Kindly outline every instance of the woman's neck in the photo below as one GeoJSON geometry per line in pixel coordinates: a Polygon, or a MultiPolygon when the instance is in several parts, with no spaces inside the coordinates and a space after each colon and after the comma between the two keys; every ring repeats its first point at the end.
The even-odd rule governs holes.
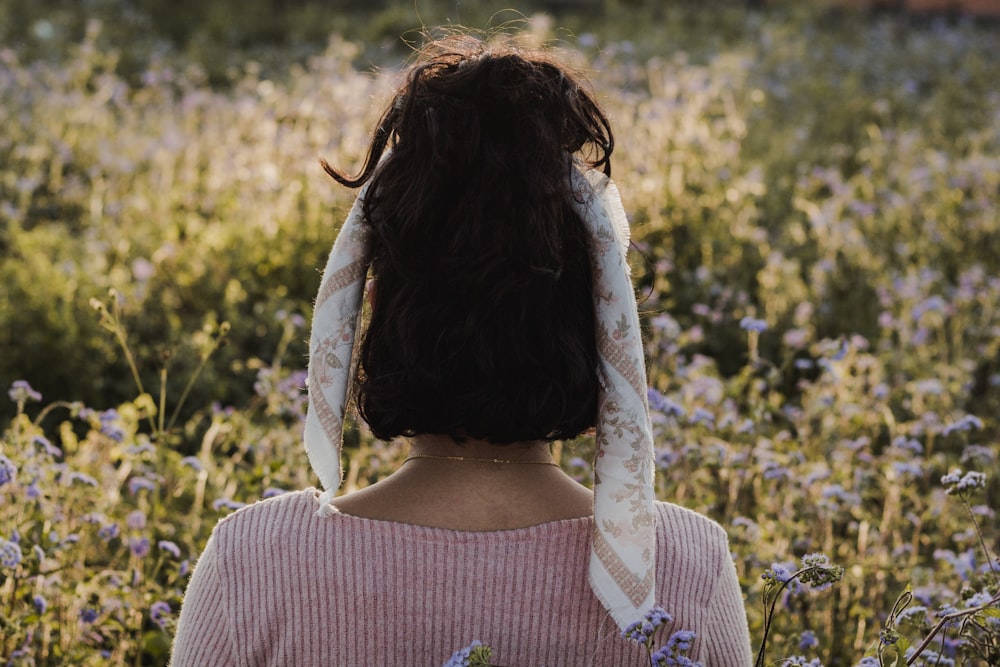
{"type": "Polygon", "coordinates": [[[472,463],[495,463],[501,461],[508,464],[554,463],[549,448],[549,444],[543,441],[522,442],[502,445],[483,440],[467,439],[459,442],[449,436],[439,435],[419,435],[411,438],[410,457],[416,459],[420,458],[462,461],[472,463]]]}
{"type": "Polygon", "coordinates": [[[512,529],[558,520],[591,515],[592,511],[592,493],[568,476],[554,464],[547,443],[541,441],[503,445],[475,440],[457,442],[446,436],[422,435],[412,438],[409,458],[395,473],[371,486],[335,499],[334,504],[344,513],[361,517],[459,530],[482,531],[512,529]]]}

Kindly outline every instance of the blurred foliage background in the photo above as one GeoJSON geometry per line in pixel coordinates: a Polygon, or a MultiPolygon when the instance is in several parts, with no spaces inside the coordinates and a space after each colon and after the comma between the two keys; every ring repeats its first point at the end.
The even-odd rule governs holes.
{"type": "MultiPolygon", "coordinates": [[[[631,219],[657,435],[658,496],[707,513],[728,528],[755,639],[761,636],[760,571],[819,549],[847,568],[844,581],[828,593],[785,600],[771,639],[775,655],[791,655],[812,632],[825,665],[852,665],[871,641],[907,583],[924,609],[906,630],[919,636],[939,611],[997,589],[981,550],[995,547],[1000,400],[1000,67],[996,19],[954,14],[854,11],[820,2],[565,0],[517,4],[409,0],[405,2],[0,0],[0,386],[26,379],[47,401],[40,409],[23,385],[0,405],[3,417],[14,415],[0,442],[0,531],[16,525],[22,558],[2,569],[3,657],[42,664],[164,664],[171,628],[160,601],[176,614],[188,571],[218,517],[248,501],[315,484],[300,448],[307,321],[325,257],[353,195],[322,174],[319,157],[349,169],[360,161],[372,126],[424,25],[494,26],[555,47],[586,73],[611,115],[618,139],[613,170],[631,219]],[[942,488],[941,477],[955,468],[991,473],[964,508],[942,488]]],[[[347,489],[362,487],[394,469],[404,443],[376,443],[360,424],[347,433],[347,489]]],[[[588,482],[590,446],[587,439],[555,446],[566,470],[588,482]]]]}
{"type": "MultiPolygon", "coordinates": [[[[607,101],[620,137],[616,171],[648,259],[646,307],[692,323],[708,308],[723,309],[725,322],[751,311],[768,317],[774,327],[761,343],[774,355],[802,300],[813,305],[810,325],[819,337],[857,332],[873,340],[892,334],[879,324],[878,290],[925,268],[943,298],[969,265],[993,275],[1000,251],[995,221],[997,92],[996,32],[989,24],[905,15],[837,12],[820,3],[675,2],[565,0],[522,4],[517,13],[491,2],[312,2],[305,0],[132,1],[0,0],[3,63],[0,207],[0,383],[28,377],[45,394],[125,400],[134,388],[113,339],[102,331],[87,302],[117,288],[142,374],[153,387],[167,368],[168,383],[183,383],[219,321],[234,323],[225,348],[211,360],[190,404],[239,404],[251,394],[252,359],[270,355],[279,337],[275,313],[308,313],[320,266],[349,195],[324,180],[315,164],[321,156],[350,167],[357,160],[387,84],[367,73],[393,70],[406,60],[422,25],[506,26],[574,51],[607,101]],[[853,228],[842,239],[837,225],[853,228]]],[[[715,326],[697,346],[730,374],[746,360],[732,327],[715,326]]],[[[998,370],[995,346],[976,357],[974,401],[996,404],[989,380],[998,370]]],[[[305,344],[297,339],[285,350],[288,364],[302,365],[305,344]]],[[[952,347],[976,331],[957,328],[946,333],[952,347]]],[[[985,345],[989,330],[968,344],[985,345]]]]}

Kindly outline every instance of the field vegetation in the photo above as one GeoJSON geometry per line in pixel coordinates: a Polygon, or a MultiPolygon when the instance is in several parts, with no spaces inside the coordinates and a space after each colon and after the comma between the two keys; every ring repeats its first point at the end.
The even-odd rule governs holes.
{"type": "MultiPolygon", "coordinates": [[[[756,643],[767,633],[767,665],[1000,665],[998,530],[1000,403],[1000,62],[994,57],[1000,26],[976,21],[837,13],[791,3],[764,11],[712,2],[706,8],[608,1],[575,13],[535,14],[504,28],[558,47],[588,74],[617,129],[614,174],[633,224],[634,264],[646,330],[660,497],[708,513],[728,529],[756,643]],[[841,581],[817,591],[789,579],[805,556],[820,552],[844,570],[841,581]]],[[[316,3],[290,2],[277,21],[274,3],[244,2],[246,12],[224,13],[231,3],[176,3],[194,22],[159,15],[154,2],[35,3],[4,0],[0,78],[0,381],[8,390],[0,439],[0,660],[9,665],[164,665],[186,579],[216,520],[248,502],[315,484],[300,445],[308,316],[322,264],[353,195],[326,179],[317,159],[357,166],[377,112],[386,99],[421,21],[445,24],[455,8],[431,3],[418,19],[411,4],[331,15],[316,3]]],[[[393,469],[406,447],[375,442],[360,423],[347,433],[347,487],[365,486],[393,469]]],[[[591,444],[586,440],[555,445],[565,469],[588,482],[591,444]]],[[[483,26],[494,16],[481,2],[462,21],[483,26]]]]}

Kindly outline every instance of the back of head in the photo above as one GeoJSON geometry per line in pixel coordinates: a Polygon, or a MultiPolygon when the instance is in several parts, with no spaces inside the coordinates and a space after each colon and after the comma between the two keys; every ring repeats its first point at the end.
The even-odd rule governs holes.
{"type": "Polygon", "coordinates": [[[573,437],[596,423],[598,382],[589,242],[585,227],[570,207],[569,175],[583,157],[608,172],[613,143],[610,127],[599,107],[570,71],[544,54],[522,52],[508,45],[490,47],[473,38],[461,37],[435,42],[424,51],[378,125],[361,175],[354,180],[326,166],[336,180],[353,187],[372,180],[363,207],[366,224],[374,231],[372,271],[377,283],[373,309],[362,343],[357,386],[359,411],[377,437],[438,433],[489,440],[496,443],[573,437]]]}

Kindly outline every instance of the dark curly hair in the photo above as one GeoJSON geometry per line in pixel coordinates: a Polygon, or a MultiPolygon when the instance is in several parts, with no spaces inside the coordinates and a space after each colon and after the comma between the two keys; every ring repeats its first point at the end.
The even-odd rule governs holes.
{"type": "Polygon", "coordinates": [[[377,286],[370,320],[361,344],[355,396],[359,411],[376,436],[386,440],[400,435],[439,434],[504,443],[573,438],[596,423],[599,384],[588,232],[570,206],[569,174],[576,162],[609,173],[614,138],[607,117],[578,77],[545,53],[521,51],[510,42],[492,45],[466,35],[438,40],[423,50],[376,127],[361,173],[353,178],[323,162],[324,169],[339,183],[355,188],[371,180],[363,205],[363,220],[373,231],[372,271],[377,286]]]}

